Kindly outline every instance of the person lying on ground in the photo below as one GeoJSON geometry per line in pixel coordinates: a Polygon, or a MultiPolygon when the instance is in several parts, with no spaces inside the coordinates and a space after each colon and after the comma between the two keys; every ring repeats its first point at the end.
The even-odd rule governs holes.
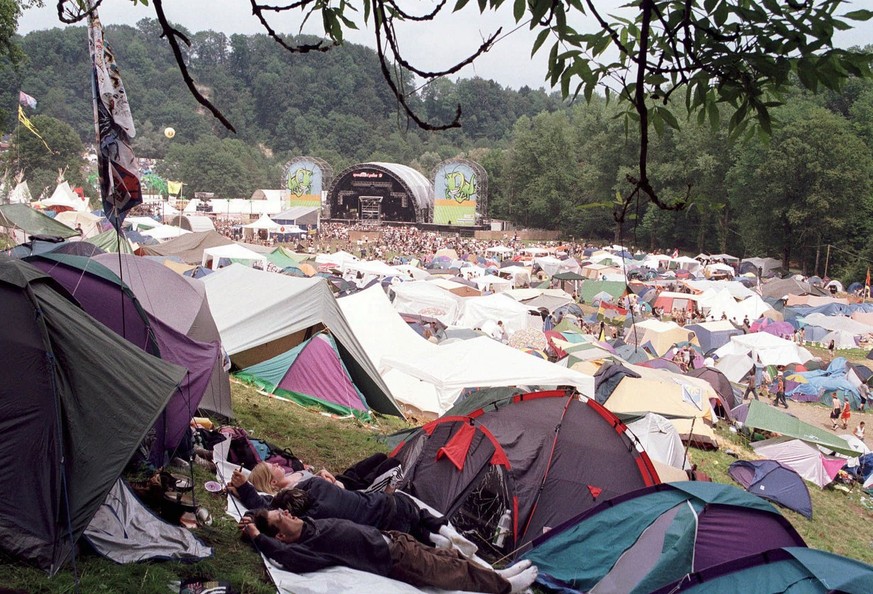
{"type": "Polygon", "coordinates": [[[365,526],[343,519],[303,519],[296,517],[286,510],[272,510],[260,509],[252,517],[245,517],[238,523],[241,530],[256,546],[259,551],[289,571],[297,573],[316,571],[328,567],[343,566],[387,577],[419,587],[429,586],[446,589],[505,594],[523,591],[533,583],[538,573],[537,568],[525,560],[504,570],[495,571],[481,567],[464,558],[456,551],[426,547],[407,534],[396,531],[383,531],[371,526],[365,526]]]}
{"type": "Polygon", "coordinates": [[[314,476],[318,476],[340,488],[344,488],[328,470],[324,469],[314,472],[312,466],[300,471],[286,472],[285,468],[276,463],[260,462],[251,471],[249,479],[258,491],[269,494],[274,496],[280,489],[292,487],[302,481],[314,476]]]}
{"type": "Polygon", "coordinates": [[[284,509],[297,517],[345,519],[382,530],[400,531],[411,535],[422,543],[448,549],[454,543],[464,556],[472,557],[478,548],[451,527],[445,517],[435,515],[419,507],[413,499],[406,494],[397,492],[390,493],[378,492],[368,493],[347,490],[318,476],[314,476],[297,482],[294,487],[284,488],[273,496],[260,494],[255,486],[247,480],[241,471],[235,469],[228,490],[240,499],[243,505],[250,510],[263,508],[284,509]]]}

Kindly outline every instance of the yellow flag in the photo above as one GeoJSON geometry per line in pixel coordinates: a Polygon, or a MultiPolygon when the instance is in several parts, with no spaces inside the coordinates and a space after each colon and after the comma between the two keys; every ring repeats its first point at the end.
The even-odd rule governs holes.
{"type": "Polygon", "coordinates": [[[47,144],[45,140],[37,130],[30,120],[25,114],[21,105],[18,105],[18,118],[21,124],[28,130],[41,140],[49,152],[53,152],[47,144]]]}
{"type": "Polygon", "coordinates": [[[182,182],[171,181],[167,180],[167,186],[168,194],[171,195],[177,196],[181,194],[182,186],[182,182]]]}

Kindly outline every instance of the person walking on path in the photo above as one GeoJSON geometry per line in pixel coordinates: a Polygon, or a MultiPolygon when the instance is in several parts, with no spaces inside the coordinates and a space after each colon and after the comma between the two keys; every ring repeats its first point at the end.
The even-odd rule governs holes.
{"type": "Polygon", "coordinates": [[[776,398],[772,406],[777,406],[781,403],[787,410],[788,407],[785,394],[785,382],[783,374],[780,369],[776,382],[776,398]]]}
{"type": "Polygon", "coordinates": [[[851,415],[851,408],[848,397],[847,397],[843,404],[842,411],[840,417],[841,423],[844,430],[848,428],[848,423],[850,419],[851,415]]]}
{"type": "Polygon", "coordinates": [[[757,385],[756,378],[754,372],[750,372],[748,378],[747,386],[745,391],[743,395],[743,400],[749,397],[750,393],[757,400],[759,400],[757,389],[757,385]]]}
{"type": "Polygon", "coordinates": [[[841,403],[839,398],[835,392],[832,396],[832,410],[830,414],[830,418],[832,422],[832,429],[835,430],[838,428],[838,422],[840,417],[841,411],[841,403]]]}

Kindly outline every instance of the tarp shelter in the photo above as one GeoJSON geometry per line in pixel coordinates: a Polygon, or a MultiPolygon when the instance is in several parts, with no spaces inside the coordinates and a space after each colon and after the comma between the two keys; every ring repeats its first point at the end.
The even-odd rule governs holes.
{"type": "Polygon", "coordinates": [[[822,446],[828,449],[852,457],[856,456],[854,450],[842,439],[825,430],[803,422],[761,401],[754,400],[749,403],[749,410],[745,423],[747,427],[760,429],[779,434],[786,437],[799,439],[814,445],[822,446]]]}
{"type": "Polygon", "coordinates": [[[739,460],[729,465],[728,474],[749,492],[760,497],[792,510],[812,520],[813,513],[812,504],[808,489],[800,476],[793,470],[775,460],[739,460]]]}
{"type": "Polygon", "coordinates": [[[0,548],[12,556],[23,558],[54,574],[69,559],[77,541],[145,435],[176,390],[185,370],[142,352],[82,311],[53,279],[25,262],[0,257],[0,301],[5,323],[0,326],[0,338],[5,363],[0,370],[0,432],[0,548]]]}
{"type": "Polygon", "coordinates": [[[78,236],[78,232],[64,224],[53,219],[25,204],[2,204],[0,208],[0,226],[12,229],[18,229],[29,235],[43,235],[67,238],[78,236]]]}
{"type": "Polygon", "coordinates": [[[580,292],[580,301],[587,303],[592,303],[594,296],[601,292],[605,292],[609,294],[614,298],[614,302],[618,302],[619,299],[627,293],[627,286],[625,282],[618,281],[598,280],[587,280],[581,283],[580,292]]]}
{"type": "Polygon", "coordinates": [[[746,557],[699,572],[690,574],[656,592],[655,594],[679,593],[698,594],[723,594],[727,592],[742,592],[746,594],[769,594],[780,592],[825,594],[835,592],[850,594],[867,594],[873,591],[873,567],[858,561],[823,551],[807,548],[781,548],[746,557]]]}
{"type": "Polygon", "coordinates": [[[842,400],[849,400],[853,409],[857,410],[860,405],[859,387],[860,381],[853,372],[849,376],[850,369],[845,358],[837,357],[829,363],[827,369],[793,373],[791,377],[799,382],[785,392],[794,400],[805,401],[820,401],[825,404],[830,404],[831,397],[834,393],[838,393],[842,400]]]}
{"type": "MultiPolygon", "coordinates": [[[[102,254],[92,258],[118,275],[133,292],[144,310],[174,329],[196,341],[207,343],[220,342],[220,336],[211,312],[207,298],[205,285],[201,280],[182,276],[158,261],[130,255],[102,254]]],[[[233,418],[229,377],[224,368],[224,357],[218,356],[214,359],[209,383],[200,402],[200,408],[227,418],[233,418]]]]}
{"type": "Polygon", "coordinates": [[[206,546],[185,527],[168,523],[157,516],[138,499],[122,479],[118,479],[97,511],[84,533],[85,540],[100,554],[118,563],[124,564],[153,560],[172,560],[194,562],[212,556],[212,549],[206,546]]]}
{"type": "Polygon", "coordinates": [[[805,441],[787,436],[782,436],[761,441],[753,442],[752,447],[759,456],[776,461],[796,472],[799,476],[822,488],[832,482],[846,461],[840,458],[826,456],[817,448],[805,441]]]}
{"type": "Polygon", "coordinates": [[[253,263],[258,262],[263,265],[267,260],[266,256],[234,243],[232,244],[204,249],[201,264],[205,268],[211,259],[211,268],[214,270],[218,268],[221,260],[224,259],[238,263],[253,263]]]}
{"type": "Polygon", "coordinates": [[[235,374],[236,378],[246,381],[275,396],[309,406],[315,405],[337,414],[352,414],[369,421],[369,408],[364,397],[354,384],[348,371],[341,359],[334,340],[329,334],[321,332],[290,350],[268,360],[246,368],[235,374]]]}
{"type": "Polygon", "coordinates": [[[168,241],[158,245],[144,246],[141,249],[144,255],[169,257],[176,256],[184,262],[189,264],[198,265],[202,264],[204,249],[233,244],[232,240],[215,231],[206,231],[204,232],[193,232],[168,241]]]}
{"type": "Polygon", "coordinates": [[[534,548],[523,556],[539,568],[538,582],[553,588],[595,593],[612,592],[647,594],[692,572],[699,571],[736,559],[775,548],[791,546],[805,547],[803,539],[785,518],[769,503],[734,487],[712,482],[680,482],[657,485],[605,501],[561,526],[557,526],[534,542],[534,548]]]}
{"type": "MultiPolygon", "coordinates": [[[[221,336],[224,348],[238,367],[244,368],[266,360],[297,345],[320,330],[328,328],[336,340],[339,351],[356,385],[362,392],[373,409],[384,414],[400,414],[390,390],[369,358],[367,353],[343,315],[325,279],[317,277],[303,279],[252,269],[236,263],[204,277],[210,308],[221,336]]],[[[373,287],[384,295],[381,287],[373,287]]]]}
{"type": "Polygon", "coordinates": [[[730,322],[726,320],[721,320],[712,322],[704,322],[696,324],[691,324],[684,326],[685,329],[694,332],[702,350],[705,354],[710,351],[721,347],[728,343],[732,336],[743,334],[743,331],[737,328],[730,322]]]}
{"type": "Polygon", "coordinates": [[[444,513],[456,528],[479,546],[479,556],[492,560],[511,553],[549,528],[557,526],[600,501],[660,482],[648,457],[627,433],[626,426],[592,399],[581,400],[570,392],[552,391],[516,395],[461,416],[447,416],[428,423],[391,453],[401,461],[405,476],[399,487],[444,513]],[[508,535],[497,528],[509,526],[508,535]]]}

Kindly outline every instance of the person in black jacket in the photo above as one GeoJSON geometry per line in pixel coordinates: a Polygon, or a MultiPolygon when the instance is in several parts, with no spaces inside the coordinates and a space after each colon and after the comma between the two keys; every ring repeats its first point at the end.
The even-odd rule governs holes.
{"type": "Polygon", "coordinates": [[[464,558],[457,551],[429,548],[407,534],[395,531],[383,531],[342,519],[299,519],[286,510],[259,509],[253,517],[244,517],[239,525],[244,534],[255,543],[259,551],[289,571],[297,573],[310,572],[333,566],[343,566],[380,575],[408,583],[417,587],[433,586],[438,588],[504,594],[524,591],[536,579],[538,570],[526,560],[504,570],[486,569],[464,558]]]}
{"type": "Polygon", "coordinates": [[[269,508],[276,509],[285,509],[297,517],[346,519],[362,525],[372,526],[381,530],[393,530],[410,534],[422,543],[448,548],[454,543],[464,556],[472,557],[478,548],[452,528],[445,517],[435,515],[417,505],[414,500],[404,493],[365,492],[345,490],[317,476],[302,480],[290,488],[282,489],[274,496],[260,494],[238,469],[232,475],[230,486],[245,507],[249,509],[269,508]]]}

